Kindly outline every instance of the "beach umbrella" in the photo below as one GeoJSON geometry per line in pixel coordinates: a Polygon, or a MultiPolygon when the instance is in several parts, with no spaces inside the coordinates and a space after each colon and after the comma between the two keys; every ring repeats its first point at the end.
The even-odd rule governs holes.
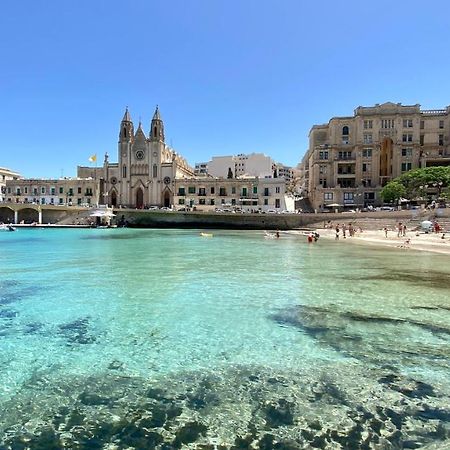
{"type": "Polygon", "coordinates": [[[425,220],[421,222],[421,228],[425,230],[427,230],[431,228],[432,228],[433,224],[432,222],[428,220],[425,220]]]}

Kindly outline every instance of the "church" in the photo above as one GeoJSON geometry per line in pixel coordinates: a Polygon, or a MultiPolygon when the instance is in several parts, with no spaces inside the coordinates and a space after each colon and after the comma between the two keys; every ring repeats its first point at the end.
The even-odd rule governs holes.
{"type": "Polygon", "coordinates": [[[99,180],[99,203],[108,204],[114,207],[128,207],[141,209],[153,205],[169,207],[174,204],[175,188],[175,182],[176,178],[192,177],[194,172],[185,159],[179,155],[165,143],[164,125],[157,105],[152,119],[148,136],[145,134],[140,121],[136,131],[127,107],[120,125],[117,158],[117,163],[110,162],[106,153],[102,167],[78,167],[77,175],[82,178],[91,177],[99,180]]]}

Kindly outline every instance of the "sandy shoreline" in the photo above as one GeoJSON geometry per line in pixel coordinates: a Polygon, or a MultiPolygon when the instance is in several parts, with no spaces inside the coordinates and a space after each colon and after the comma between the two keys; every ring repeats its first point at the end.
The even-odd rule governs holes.
{"type": "MultiPolygon", "coordinates": [[[[347,230],[346,237],[344,240],[341,228],[339,238],[339,242],[344,243],[372,245],[397,248],[400,250],[417,250],[445,254],[450,255],[450,234],[446,234],[444,239],[442,239],[442,233],[434,234],[436,233],[420,233],[418,234],[414,231],[407,231],[405,237],[397,237],[397,232],[392,230],[388,231],[387,239],[383,230],[366,230],[356,232],[355,236],[349,237],[347,230]],[[409,238],[409,244],[407,241],[409,238]]],[[[334,229],[325,228],[317,229],[321,238],[335,240],[336,233],[334,229]]]]}

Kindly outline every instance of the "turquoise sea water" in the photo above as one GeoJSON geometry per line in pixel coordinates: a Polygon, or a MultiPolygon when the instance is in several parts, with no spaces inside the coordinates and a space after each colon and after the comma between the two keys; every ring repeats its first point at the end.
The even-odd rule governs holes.
{"type": "Polygon", "coordinates": [[[447,448],[450,438],[450,257],[395,249],[379,249],[319,239],[316,244],[308,244],[303,236],[284,232],[280,239],[265,239],[262,232],[214,231],[214,237],[201,237],[199,230],[76,229],[21,229],[14,233],[0,233],[0,448],[280,448],[447,448]]]}

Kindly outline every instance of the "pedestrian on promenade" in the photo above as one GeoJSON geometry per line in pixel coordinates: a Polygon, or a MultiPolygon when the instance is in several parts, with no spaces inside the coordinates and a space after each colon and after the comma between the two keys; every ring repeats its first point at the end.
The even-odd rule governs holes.
{"type": "Polygon", "coordinates": [[[385,238],[389,237],[388,236],[388,229],[389,228],[385,227],[384,227],[383,231],[384,229],[385,238]]]}

